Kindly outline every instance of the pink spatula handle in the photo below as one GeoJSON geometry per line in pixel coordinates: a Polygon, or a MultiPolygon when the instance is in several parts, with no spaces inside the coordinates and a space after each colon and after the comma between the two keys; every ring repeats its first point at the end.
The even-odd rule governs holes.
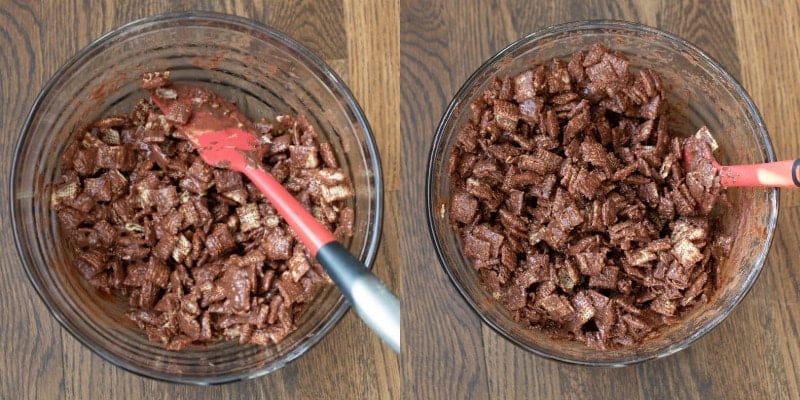
{"type": "Polygon", "coordinates": [[[299,240],[306,245],[312,256],[316,258],[318,250],[323,246],[336,240],[334,236],[317,220],[270,174],[266,172],[259,166],[247,166],[239,170],[244,173],[261,192],[268,196],[269,201],[292,228],[298,236],[299,240]]]}
{"type": "Polygon", "coordinates": [[[793,188],[800,187],[800,159],[769,163],[746,165],[723,166],[719,167],[720,182],[722,186],[729,187],[740,187],[757,186],[783,188],[793,188]]]}

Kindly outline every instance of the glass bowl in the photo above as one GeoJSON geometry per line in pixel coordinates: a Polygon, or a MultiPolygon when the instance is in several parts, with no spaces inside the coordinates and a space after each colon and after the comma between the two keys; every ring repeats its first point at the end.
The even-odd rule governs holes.
{"type": "Polygon", "coordinates": [[[280,114],[305,114],[318,131],[321,140],[329,142],[353,184],[355,195],[352,206],[355,212],[354,236],[343,244],[369,267],[376,256],[382,219],[382,177],[377,149],[365,116],[345,84],[322,60],[286,36],[250,21],[227,15],[204,13],[163,14],[129,23],[95,40],[66,63],[46,85],[35,102],[20,135],[15,152],[10,186],[12,222],[17,248],[30,281],[55,318],[78,340],[109,362],[138,374],[167,381],[198,384],[213,384],[257,377],[285,366],[323,338],[349,308],[339,290],[332,286],[321,291],[298,324],[300,328],[277,345],[262,347],[227,341],[204,347],[194,346],[177,352],[165,350],[160,343],[150,342],[124,315],[126,303],[94,292],[72,266],[74,255],[65,243],[49,204],[51,184],[58,176],[58,157],[78,127],[114,111],[127,112],[147,93],[138,87],[142,73],[149,71],[171,70],[171,80],[199,82],[233,101],[250,117],[274,117],[280,114]]]}
{"type": "Polygon", "coordinates": [[[669,94],[672,130],[692,135],[701,125],[707,124],[721,147],[716,154],[721,164],[761,163],[775,160],[769,137],[757,109],[743,89],[727,72],[696,47],[672,35],[637,24],[609,21],[588,21],[554,26],[521,38],[485,62],[460,88],[442,118],[431,148],[427,173],[426,201],[429,228],[440,262],[453,284],[478,315],[492,328],[523,349],[541,356],[572,363],[607,366],[620,366],[666,356],[683,349],[719,324],[744,297],[761,271],[775,230],[778,208],[777,189],[737,188],[728,191],[732,206],[723,216],[722,229],[735,237],[732,249],[722,265],[722,286],[706,305],[696,308],[679,324],[661,331],[659,336],[634,347],[601,351],[586,347],[582,342],[554,339],[539,331],[525,328],[511,319],[507,310],[479,285],[478,274],[464,255],[462,244],[449,219],[450,185],[447,166],[458,132],[469,120],[471,104],[493,78],[513,75],[556,58],[568,58],[575,51],[587,49],[591,44],[601,43],[627,54],[633,69],[648,67],[660,72],[669,94]]]}

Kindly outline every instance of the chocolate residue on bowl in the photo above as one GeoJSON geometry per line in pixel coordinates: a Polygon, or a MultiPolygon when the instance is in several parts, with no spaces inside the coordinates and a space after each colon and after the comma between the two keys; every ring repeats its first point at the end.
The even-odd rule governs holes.
{"type": "Polygon", "coordinates": [[[510,312],[512,318],[523,325],[543,330],[555,337],[574,339],[598,349],[632,346],[654,336],[665,326],[677,324],[694,308],[709,301],[720,284],[720,260],[730,249],[732,238],[719,232],[711,204],[726,198],[713,171],[685,171],[681,163],[684,140],[670,132],[666,91],[656,70],[632,70],[625,55],[596,44],[585,51],[574,53],[571,58],[533,67],[514,76],[495,78],[471,106],[471,121],[460,130],[449,163],[451,187],[449,218],[460,236],[463,251],[477,271],[483,287],[510,312]]]}

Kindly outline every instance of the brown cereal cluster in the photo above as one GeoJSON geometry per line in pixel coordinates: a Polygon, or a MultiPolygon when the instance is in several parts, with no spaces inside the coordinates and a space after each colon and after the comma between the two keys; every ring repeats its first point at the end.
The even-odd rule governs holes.
{"type": "MultiPolygon", "coordinates": [[[[123,295],[129,302],[128,317],[154,341],[162,342],[170,350],[229,338],[260,345],[277,343],[297,328],[295,324],[321,286],[331,284],[327,275],[261,193],[238,172],[207,166],[173,124],[185,122],[191,115],[163,115],[148,99],[142,99],[129,114],[105,117],[80,130],[61,156],[61,176],[53,187],[51,205],[70,244],[77,250],[74,266],[96,290],[123,295]]],[[[317,133],[304,116],[281,116],[274,121],[263,119],[252,125],[263,143],[256,153],[263,155],[262,163],[292,194],[341,240],[352,235],[354,211],[345,204],[353,196],[349,181],[339,168],[330,144],[318,141],[317,133]]],[[[169,84],[166,73],[145,74],[142,87],[151,89],[169,84]]]]}
{"type": "Polygon", "coordinates": [[[451,184],[450,218],[461,239],[465,253],[480,276],[481,284],[523,325],[541,329],[556,337],[576,339],[598,349],[634,345],[657,333],[661,327],[679,322],[682,316],[698,304],[706,303],[719,284],[719,260],[730,246],[731,238],[719,235],[709,214],[721,191],[715,173],[704,170],[687,172],[682,166],[683,139],[670,134],[665,89],[656,70],[632,70],[625,55],[597,44],[585,51],[575,52],[568,61],[557,59],[510,77],[496,78],[471,105],[471,120],[460,131],[449,165],[451,184]]]}

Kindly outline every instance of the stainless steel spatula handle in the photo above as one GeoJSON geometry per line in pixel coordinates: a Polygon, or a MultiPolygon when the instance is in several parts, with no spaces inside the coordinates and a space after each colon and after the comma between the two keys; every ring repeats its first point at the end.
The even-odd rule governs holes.
{"type": "Polygon", "coordinates": [[[381,282],[357,259],[353,256],[338,242],[332,242],[323,246],[318,250],[316,258],[325,268],[331,278],[336,284],[359,316],[373,331],[398,354],[400,350],[400,303],[398,298],[391,293],[385,285],[381,282]]]}

